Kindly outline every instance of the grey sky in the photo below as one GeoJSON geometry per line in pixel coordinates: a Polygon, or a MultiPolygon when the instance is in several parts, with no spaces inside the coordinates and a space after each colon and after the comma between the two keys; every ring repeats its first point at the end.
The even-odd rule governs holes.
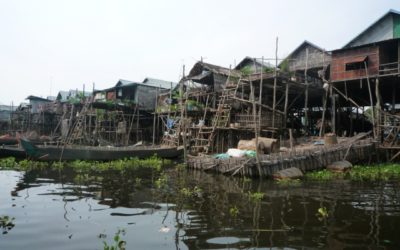
{"type": "Polygon", "coordinates": [[[203,0],[194,1],[162,0],[158,1],[144,0],[140,1],[62,0],[0,0],[0,103],[9,104],[13,101],[15,105],[22,101],[29,95],[43,96],[56,95],[59,90],[82,89],[83,84],[90,90],[94,81],[97,89],[106,88],[115,84],[119,78],[141,82],[146,76],[178,82],[184,63],[188,71],[195,62],[203,56],[207,62],[228,67],[246,56],[259,57],[273,57],[275,52],[275,37],[279,37],[279,57],[285,56],[306,39],[328,50],[339,48],[384,14],[390,9],[400,10],[400,1],[381,0],[327,1],[267,1],[203,0]]]}

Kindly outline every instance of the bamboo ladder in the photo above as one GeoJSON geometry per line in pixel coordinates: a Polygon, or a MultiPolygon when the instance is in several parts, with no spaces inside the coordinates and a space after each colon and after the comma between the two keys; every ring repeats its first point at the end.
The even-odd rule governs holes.
{"type": "Polygon", "coordinates": [[[215,133],[218,127],[226,127],[229,121],[232,106],[226,103],[227,99],[232,99],[236,96],[237,92],[239,86],[241,81],[241,77],[234,83],[232,88],[231,79],[231,70],[225,83],[225,87],[223,90],[218,102],[217,109],[215,116],[212,122],[212,127],[202,127],[198,134],[198,139],[195,140],[198,144],[200,141],[200,145],[196,145],[195,148],[198,152],[199,149],[205,149],[205,154],[209,153],[211,147],[214,139],[215,133]],[[223,119],[221,124],[219,119],[223,119]],[[206,143],[204,146],[204,142],[206,143]],[[206,137],[206,139],[203,138],[206,137]]]}
{"type": "Polygon", "coordinates": [[[91,100],[86,100],[84,105],[81,110],[75,122],[70,131],[70,133],[68,137],[66,139],[65,144],[70,144],[75,141],[83,138],[84,131],[82,130],[84,129],[83,126],[86,121],[86,115],[88,114],[89,108],[92,103],[91,100]]]}

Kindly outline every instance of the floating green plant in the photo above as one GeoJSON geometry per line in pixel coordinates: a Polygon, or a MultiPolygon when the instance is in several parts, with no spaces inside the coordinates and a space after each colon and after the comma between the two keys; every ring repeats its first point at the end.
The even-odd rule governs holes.
{"type": "Polygon", "coordinates": [[[164,173],[162,174],[161,174],[159,178],[155,181],[155,187],[158,189],[165,188],[167,186],[168,180],[168,176],[164,173]]]}
{"type": "MultiPolygon", "coordinates": [[[[106,250],[125,250],[126,248],[126,241],[122,240],[121,235],[125,235],[126,233],[127,232],[123,229],[118,229],[113,239],[113,241],[110,245],[105,241],[103,241],[104,246],[103,249],[106,250]]],[[[106,236],[104,235],[100,235],[99,238],[105,238],[106,236]]]]}
{"type": "Polygon", "coordinates": [[[248,193],[249,200],[254,201],[252,202],[257,202],[262,200],[264,198],[265,194],[261,192],[254,192],[254,193],[250,191],[248,193]]]}
{"type": "Polygon", "coordinates": [[[277,183],[281,185],[285,185],[292,186],[300,185],[301,184],[301,180],[299,179],[277,179],[277,183]]]}
{"type": "Polygon", "coordinates": [[[135,180],[134,187],[136,188],[140,188],[142,185],[142,179],[138,177],[136,177],[135,180]]]}
{"type": "Polygon", "coordinates": [[[231,207],[229,211],[229,212],[231,216],[236,218],[239,213],[239,209],[235,206],[233,207],[231,207]]]}
{"type": "Polygon", "coordinates": [[[9,230],[10,231],[15,225],[14,222],[15,218],[14,217],[10,217],[6,215],[2,216],[0,216],[0,228],[2,228],[2,232],[3,234],[7,234],[9,230]]]}
{"type": "Polygon", "coordinates": [[[324,181],[329,180],[341,178],[357,181],[370,181],[387,180],[396,178],[400,178],[400,164],[378,164],[380,165],[368,166],[354,166],[351,170],[344,173],[334,173],[329,171],[325,169],[320,171],[311,172],[306,174],[307,179],[324,181]]]}
{"type": "Polygon", "coordinates": [[[316,216],[317,216],[319,220],[323,220],[327,218],[328,218],[329,214],[327,208],[325,207],[320,207],[317,211],[316,216]]]}
{"type": "Polygon", "coordinates": [[[195,196],[199,197],[200,195],[201,197],[202,189],[197,186],[196,185],[193,189],[187,188],[182,188],[180,191],[180,193],[187,197],[195,196]]]}

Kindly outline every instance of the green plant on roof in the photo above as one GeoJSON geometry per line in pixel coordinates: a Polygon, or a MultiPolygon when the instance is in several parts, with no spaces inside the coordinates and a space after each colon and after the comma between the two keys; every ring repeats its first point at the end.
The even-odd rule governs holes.
{"type": "Polygon", "coordinates": [[[247,66],[243,67],[241,70],[240,68],[241,73],[245,76],[248,76],[253,73],[253,70],[251,66],[247,66]]]}

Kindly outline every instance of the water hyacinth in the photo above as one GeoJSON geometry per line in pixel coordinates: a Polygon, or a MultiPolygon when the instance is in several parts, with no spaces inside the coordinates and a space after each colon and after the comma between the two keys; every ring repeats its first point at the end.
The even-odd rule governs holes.
{"type": "Polygon", "coordinates": [[[53,163],[25,160],[17,161],[15,158],[11,157],[0,159],[0,169],[5,170],[18,170],[23,171],[37,169],[44,169],[48,168],[58,170],[68,167],[78,172],[103,172],[112,170],[119,171],[135,170],[141,168],[146,168],[153,169],[159,172],[161,171],[163,165],[171,162],[163,160],[155,156],[149,158],[145,159],[134,158],[110,161],[101,162],[97,161],[85,161],[77,160],[70,162],[51,162],[53,163]]]}
{"type": "Polygon", "coordinates": [[[311,172],[306,174],[306,178],[313,180],[326,181],[336,179],[347,179],[355,181],[377,181],[381,180],[382,181],[392,179],[400,178],[400,164],[378,164],[380,165],[368,166],[355,166],[349,171],[345,173],[334,173],[329,171],[325,169],[320,171],[311,172]]]}

